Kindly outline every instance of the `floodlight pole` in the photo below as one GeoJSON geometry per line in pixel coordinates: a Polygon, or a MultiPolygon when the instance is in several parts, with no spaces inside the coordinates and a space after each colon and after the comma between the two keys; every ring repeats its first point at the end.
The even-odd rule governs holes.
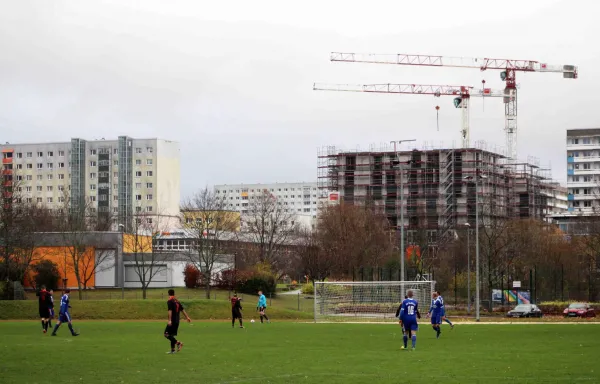
{"type": "MultiPolygon", "coordinates": [[[[476,190],[475,188],[476,196],[476,230],[475,232],[476,242],[476,288],[475,308],[476,314],[475,316],[478,323],[480,320],[480,277],[479,254],[479,195],[478,191],[479,177],[478,173],[475,178],[476,180],[476,190]]],[[[477,168],[476,171],[477,174],[477,168]]]]}
{"type": "Polygon", "coordinates": [[[470,225],[468,222],[464,224],[467,228],[467,266],[468,270],[467,279],[467,311],[468,315],[470,315],[471,305],[470,282],[470,230],[470,225]]]}
{"type": "MultiPolygon", "coordinates": [[[[401,272],[400,281],[405,281],[406,274],[405,273],[405,263],[404,259],[405,257],[404,224],[404,191],[403,172],[403,168],[400,162],[399,156],[397,150],[397,146],[404,142],[413,142],[417,140],[411,139],[409,140],[404,140],[390,141],[394,146],[394,151],[400,172],[400,238],[400,260],[401,272]]],[[[402,291],[402,300],[405,294],[402,291]]]]}

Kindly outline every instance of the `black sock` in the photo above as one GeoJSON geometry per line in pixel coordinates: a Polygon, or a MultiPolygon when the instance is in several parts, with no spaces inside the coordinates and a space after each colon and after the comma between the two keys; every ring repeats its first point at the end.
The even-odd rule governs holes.
{"type": "Polygon", "coordinates": [[[262,324],[263,322],[263,317],[264,316],[260,315],[260,320],[262,324]]]}
{"type": "Polygon", "coordinates": [[[171,346],[171,350],[174,351],[175,349],[175,347],[177,343],[177,341],[174,336],[169,336],[168,339],[170,340],[171,346]]]}
{"type": "Polygon", "coordinates": [[[262,316],[267,320],[268,322],[269,320],[269,319],[267,315],[266,314],[262,316]]]}
{"type": "Polygon", "coordinates": [[[53,334],[57,334],[56,333],[60,326],[60,323],[57,323],[54,328],[53,333],[53,334]]]}
{"type": "Polygon", "coordinates": [[[240,327],[244,326],[243,325],[243,322],[241,318],[239,320],[240,327]]]}
{"type": "Polygon", "coordinates": [[[49,326],[51,329],[52,326],[51,319],[48,319],[48,326],[46,328],[47,330],[49,326]]]}
{"type": "Polygon", "coordinates": [[[45,326],[45,321],[43,320],[41,320],[42,328],[43,330],[46,329],[45,326]]]}
{"type": "Polygon", "coordinates": [[[68,323],[68,327],[72,334],[75,334],[75,331],[74,331],[71,323],[68,323]]]}

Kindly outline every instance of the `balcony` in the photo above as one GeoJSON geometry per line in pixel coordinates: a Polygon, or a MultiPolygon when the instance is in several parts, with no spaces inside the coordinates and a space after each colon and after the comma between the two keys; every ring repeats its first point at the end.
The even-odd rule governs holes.
{"type": "Polygon", "coordinates": [[[573,199],[569,198],[569,201],[576,201],[593,200],[597,200],[600,198],[593,194],[586,194],[588,195],[582,194],[578,194],[576,195],[568,195],[570,196],[568,197],[573,196],[573,199]]]}
{"type": "Polygon", "coordinates": [[[570,188],[593,188],[598,186],[598,182],[591,181],[587,182],[577,181],[568,181],[567,183],[567,187],[570,188]]]}
{"type": "Polygon", "coordinates": [[[577,144],[568,144],[567,142],[567,150],[587,150],[600,149],[600,143],[582,144],[581,143],[577,144]]]}
{"type": "Polygon", "coordinates": [[[569,175],[585,175],[596,174],[600,174],[600,169],[576,169],[572,170],[568,170],[567,173],[569,175]],[[574,173],[569,173],[569,172],[573,172],[574,173]]]}
{"type": "Polygon", "coordinates": [[[576,157],[568,156],[567,159],[568,163],[574,163],[593,162],[600,162],[600,156],[580,156],[576,157]]]}

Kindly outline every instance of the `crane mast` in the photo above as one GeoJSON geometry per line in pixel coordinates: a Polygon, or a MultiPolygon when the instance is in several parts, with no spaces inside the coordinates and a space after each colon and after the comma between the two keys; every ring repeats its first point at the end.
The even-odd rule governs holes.
{"type": "Polygon", "coordinates": [[[473,90],[473,87],[466,86],[444,85],[397,84],[366,84],[362,85],[350,84],[335,84],[315,83],[312,90],[331,91],[356,92],[376,93],[399,94],[406,94],[429,95],[436,97],[447,96],[455,96],[454,103],[455,107],[462,109],[461,135],[462,141],[462,145],[466,148],[470,146],[470,97],[506,97],[505,91],[501,90],[493,90],[489,88],[484,88],[477,90],[473,90]]]}
{"type": "MultiPolygon", "coordinates": [[[[502,70],[501,78],[505,83],[504,95],[505,113],[505,124],[506,144],[508,155],[512,160],[516,160],[517,156],[517,98],[516,71],[529,72],[543,72],[562,73],[564,78],[574,79],[578,78],[578,67],[573,65],[551,65],[531,60],[519,60],[488,58],[449,57],[445,56],[408,54],[375,54],[331,52],[330,60],[336,62],[344,62],[367,63],[402,65],[436,67],[477,68],[483,71],[488,70],[502,70]]],[[[468,105],[463,111],[468,110],[468,105]]],[[[463,117],[463,125],[465,120],[463,117]]]]}

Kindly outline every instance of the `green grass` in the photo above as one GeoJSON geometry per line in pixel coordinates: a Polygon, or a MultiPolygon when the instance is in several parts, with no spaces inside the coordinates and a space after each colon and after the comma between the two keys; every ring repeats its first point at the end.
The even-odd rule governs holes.
{"type": "Polygon", "coordinates": [[[247,324],[247,329],[231,329],[229,322],[181,324],[178,338],[185,343],[184,351],[175,355],[165,355],[169,344],[162,336],[164,322],[73,322],[82,335],[73,339],[66,328],[61,328],[58,338],[41,334],[39,322],[0,322],[1,343],[0,375],[3,383],[176,383],[344,383],[455,383],[555,383],[600,382],[600,370],[597,366],[597,353],[600,349],[600,325],[458,325],[453,332],[446,328],[438,341],[428,326],[421,325],[416,352],[400,350],[401,336],[397,325],[307,324],[290,323],[247,324]]]}

